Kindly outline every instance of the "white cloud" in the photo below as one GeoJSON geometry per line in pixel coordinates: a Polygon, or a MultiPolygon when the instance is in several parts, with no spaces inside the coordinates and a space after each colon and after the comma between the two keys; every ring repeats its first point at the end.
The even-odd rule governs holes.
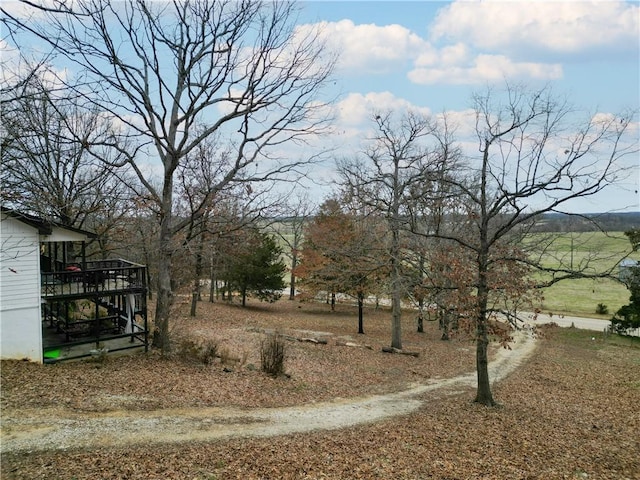
{"type": "Polygon", "coordinates": [[[464,41],[478,48],[513,52],[537,50],[559,53],[578,53],[596,48],[614,46],[630,52],[637,52],[640,27],[640,7],[634,4],[618,1],[548,1],[544,2],[466,1],[456,1],[441,10],[430,29],[432,40],[464,41]]]}
{"type": "MultiPolygon", "coordinates": [[[[347,72],[352,71],[360,73],[384,73],[392,71],[400,65],[410,61],[433,50],[430,44],[418,35],[403,26],[395,24],[383,26],[372,24],[365,24],[357,25],[347,19],[336,22],[323,22],[319,24],[322,37],[336,54],[338,58],[338,69],[347,72]]],[[[306,26],[311,28],[316,26],[306,26]]]]}
{"type": "Polygon", "coordinates": [[[27,78],[34,73],[43,85],[51,90],[52,94],[55,95],[57,90],[63,90],[67,81],[72,77],[71,72],[65,68],[58,68],[48,63],[44,63],[40,60],[29,60],[23,57],[21,51],[0,38],[0,81],[4,88],[9,88],[27,78]]]}
{"type": "Polygon", "coordinates": [[[462,43],[455,43],[457,44],[447,46],[438,51],[439,50],[432,49],[419,55],[414,62],[415,67],[428,67],[440,65],[457,65],[468,60],[470,53],[468,47],[462,43]]]}
{"type": "Polygon", "coordinates": [[[299,27],[305,30],[318,28],[329,49],[337,54],[338,70],[343,73],[368,74],[391,73],[413,68],[407,75],[409,80],[418,84],[479,84],[510,79],[520,79],[555,80],[564,76],[561,64],[526,61],[517,61],[503,52],[479,52],[467,43],[460,41],[437,48],[425,39],[405,27],[395,24],[384,26],[369,24],[356,25],[350,20],[342,20],[338,22],[325,22],[299,27]]]}
{"type": "Polygon", "coordinates": [[[436,84],[440,83],[455,84],[478,84],[486,82],[491,82],[522,78],[544,80],[553,80],[561,78],[563,74],[563,70],[561,64],[550,64],[527,62],[515,62],[503,55],[496,55],[480,54],[470,64],[458,65],[453,62],[441,62],[432,68],[416,68],[408,73],[408,78],[413,82],[419,84],[436,84]]]}
{"type": "Polygon", "coordinates": [[[401,111],[410,110],[424,114],[429,116],[430,112],[429,108],[417,107],[406,100],[398,97],[388,91],[386,92],[372,92],[365,94],[353,93],[349,95],[337,105],[337,121],[342,126],[349,127],[367,125],[371,125],[373,112],[401,111]]]}

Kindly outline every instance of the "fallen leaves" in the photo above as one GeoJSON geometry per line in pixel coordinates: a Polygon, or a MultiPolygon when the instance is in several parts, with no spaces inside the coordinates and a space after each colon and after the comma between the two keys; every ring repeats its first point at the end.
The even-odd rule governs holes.
{"type": "MultiPolygon", "coordinates": [[[[494,386],[494,396],[503,406],[494,410],[471,403],[472,390],[446,396],[427,392],[424,405],[418,412],[371,425],[307,434],[297,434],[265,439],[249,438],[215,442],[146,446],[2,455],[2,479],[64,478],[139,479],[380,479],[384,478],[413,479],[640,479],[640,408],[640,348],[602,343],[594,348],[589,338],[552,332],[542,339],[533,358],[507,379],[494,386]]],[[[209,367],[151,356],[113,358],[100,370],[86,362],[44,366],[2,362],[2,405],[4,417],[25,408],[61,407],[81,413],[124,405],[132,409],[221,405],[252,406],[290,405],[397,389],[417,376],[452,376],[473,367],[473,349],[463,342],[441,342],[435,326],[428,323],[426,335],[413,334],[410,319],[405,329],[408,348],[422,350],[420,358],[381,354],[380,347],[388,343],[390,333],[387,314],[369,315],[366,340],[375,350],[336,347],[329,338],[327,346],[293,341],[287,369],[292,379],[271,379],[258,372],[241,369],[225,375],[219,365],[209,367]]],[[[280,303],[257,311],[217,306],[197,320],[185,319],[193,329],[221,338],[230,349],[250,348],[260,337],[245,327],[318,330],[329,331],[334,338],[352,335],[357,343],[365,340],[354,334],[355,320],[346,309],[334,316],[307,306],[287,312],[280,303]]]]}

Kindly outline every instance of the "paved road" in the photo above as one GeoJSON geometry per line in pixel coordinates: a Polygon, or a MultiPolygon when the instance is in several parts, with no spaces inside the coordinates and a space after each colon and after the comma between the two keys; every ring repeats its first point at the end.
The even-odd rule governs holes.
{"type": "Polygon", "coordinates": [[[553,322],[562,327],[570,327],[573,325],[575,328],[591,330],[602,332],[606,327],[610,326],[610,322],[606,320],[587,318],[569,316],[551,315],[540,313],[535,321],[532,318],[531,323],[544,324],[553,322]]]}
{"type": "MultiPolygon", "coordinates": [[[[609,320],[607,320],[560,315],[550,315],[542,313],[538,315],[536,320],[533,320],[533,315],[530,315],[529,323],[544,324],[554,322],[561,327],[569,327],[573,326],[576,328],[602,332],[611,325],[609,320]]],[[[637,329],[631,334],[635,336],[640,336],[640,330],[637,329]]]]}

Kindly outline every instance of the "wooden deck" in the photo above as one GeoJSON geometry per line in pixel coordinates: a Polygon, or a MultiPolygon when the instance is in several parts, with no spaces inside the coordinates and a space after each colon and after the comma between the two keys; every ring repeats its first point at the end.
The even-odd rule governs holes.
{"type": "Polygon", "coordinates": [[[91,356],[93,351],[104,349],[109,353],[137,348],[148,349],[148,341],[146,267],[121,260],[86,262],[83,269],[77,267],[63,271],[42,273],[42,282],[43,358],[46,363],[91,356]]]}

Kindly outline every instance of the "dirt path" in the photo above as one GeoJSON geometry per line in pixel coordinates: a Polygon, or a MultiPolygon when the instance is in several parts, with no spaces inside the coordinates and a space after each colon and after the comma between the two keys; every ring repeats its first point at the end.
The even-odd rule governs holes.
{"type": "MultiPolygon", "coordinates": [[[[102,414],[71,413],[56,409],[10,412],[2,418],[0,452],[54,450],[83,447],[88,448],[100,446],[121,446],[133,444],[168,443],[215,440],[236,437],[263,437],[318,430],[334,429],[379,421],[393,416],[407,414],[419,408],[427,400],[419,397],[427,392],[450,393],[452,389],[476,386],[476,376],[473,372],[449,379],[434,379],[425,384],[415,385],[405,391],[361,398],[339,399],[329,402],[309,404],[297,407],[264,409],[204,408],[172,409],[140,412],[112,411],[102,414]]],[[[518,367],[535,350],[535,341],[527,332],[518,332],[511,350],[501,349],[490,366],[490,378],[494,381],[501,380],[518,367]]]]}

